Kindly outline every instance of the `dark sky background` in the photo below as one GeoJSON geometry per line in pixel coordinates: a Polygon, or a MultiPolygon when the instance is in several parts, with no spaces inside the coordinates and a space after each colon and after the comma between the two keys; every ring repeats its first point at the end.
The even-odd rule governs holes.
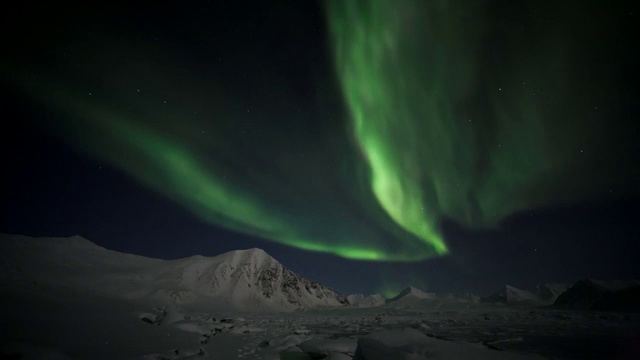
{"type": "Polygon", "coordinates": [[[109,249],[171,260],[196,254],[211,256],[237,249],[260,247],[297,273],[347,294],[380,292],[388,296],[408,285],[435,292],[472,292],[485,296],[505,284],[528,289],[543,282],[570,282],[589,277],[607,279],[640,277],[639,183],[640,151],[638,48],[634,34],[637,12],[632,6],[591,1],[572,2],[506,1],[442,3],[407,0],[370,2],[245,1],[197,1],[168,4],[135,2],[120,6],[109,3],[55,4],[22,3],[2,15],[3,49],[1,78],[3,95],[1,143],[0,232],[52,237],[78,234],[109,249]]]}

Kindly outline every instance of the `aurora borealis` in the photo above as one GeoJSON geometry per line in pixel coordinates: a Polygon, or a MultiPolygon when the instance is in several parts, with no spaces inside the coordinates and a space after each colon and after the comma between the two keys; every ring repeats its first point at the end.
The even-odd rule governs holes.
{"type": "MultiPolygon", "coordinates": [[[[482,13],[487,10],[477,4],[467,7],[456,7],[445,1],[361,2],[332,1],[329,14],[338,72],[353,123],[355,137],[370,167],[372,192],[392,219],[408,231],[438,248],[443,243],[435,230],[438,220],[446,216],[469,226],[482,226],[494,224],[513,212],[544,206],[556,201],[552,192],[564,192],[567,201],[580,200],[584,195],[575,186],[574,178],[566,174],[568,166],[576,171],[578,176],[591,176],[592,169],[580,169],[584,149],[602,151],[592,146],[600,125],[585,122],[566,131],[573,119],[587,116],[588,109],[580,109],[574,96],[580,92],[581,81],[573,78],[567,64],[578,61],[576,50],[558,45],[564,33],[522,46],[507,39],[502,46],[512,52],[503,67],[488,74],[482,74],[483,59],[480,43],[486,20],[482,13]],[[526,53],[535,53],[536,65],[532,64],[526,53]],[[473,107],[485,106],[484,112],[469,111],[473,107]]],[[[517,43],[527,39],[528,31],[522,31],[517,43]]],[[[605,187],[609,184],[588,185],[605,187]]]]}
{"type": "Polygon", "coordinates": [[[153,10],[146,7],[84,7],[49,18],[45,7],[18,29],[20,33],[8,46],[13,56],[2,60],[2,78],[9,88],[43,113],[31,119],[37,128],[73,151],[108,167],[168,200],[211,226],[267,242],[353,260],[407,263],[457,255],[442,227],[448,221],[469,231],[499,231],[506,220],[546,208],[581,206],[586,203],[624,199],[638,194],[637,94],[628,71],[636,64],[627,39],[617,35],[629,29],[629,10],[592,1],[580,5],[530,2],[370,1],[330,0],[302,5],[251,4],[246,21],[237,20],[244,10],[243,5],[196,3],[175,9],[163,5],[153,10]]]}

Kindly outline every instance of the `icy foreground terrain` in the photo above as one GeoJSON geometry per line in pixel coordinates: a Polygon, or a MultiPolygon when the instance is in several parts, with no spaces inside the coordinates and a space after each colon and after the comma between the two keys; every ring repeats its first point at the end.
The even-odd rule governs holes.
{"type": "Polygon", "coordinates": [[[342,296],[321,285],[290,272],[267,254],[258,250],[233,252],[212,258],[195,257],[172,261],[155,260],[106,250],[80,238],[60,239],[39,239],[2,235],[0,239],[0,282],[2,310],[0,317],[0,358],[33,359],[413,359],[640,359],[640,318],[639,314],[569,311],[510,304],[480,302],[477,298],[430,294],[411,288],[395,301],[367,308],[345,305],[342,296]]]}

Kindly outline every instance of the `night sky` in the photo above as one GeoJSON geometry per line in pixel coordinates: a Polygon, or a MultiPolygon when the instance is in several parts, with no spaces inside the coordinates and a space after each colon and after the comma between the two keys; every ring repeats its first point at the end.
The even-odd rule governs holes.
{"type": "Polygon", "coordinates": [[[589,277],[607,279],[640,277],[640,144],[638,43],[633,34],[639,12],[623,2],[583,1],[329,1],[187,1],[172,3],[21,3],[1,14],[3,39],[0,77],[3,95],[1,145],[0,232],[42,236],[81,235],[109,249],[168,259],[260,247],[294,271],[346,294],[355,292],[391,294],[410,284],[427,291],[487,294],[505,284],[526,288],[545,282],[570,282],[589,277]]]}

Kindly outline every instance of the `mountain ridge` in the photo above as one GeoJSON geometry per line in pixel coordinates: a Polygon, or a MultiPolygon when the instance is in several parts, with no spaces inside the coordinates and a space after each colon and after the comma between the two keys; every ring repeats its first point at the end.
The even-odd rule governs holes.
{"type": "Polygon", "coordinates": [[[584,279],[577,282],[563,293],[558,296],[553,305],[555,308],[581,310],[602,311],[633,312],[637,313],[640,312],[640,281],[634,279],[605,281],[593,279],[584,279]]]}
{"type": "Polygon", "coordinates": [[[5,271],[0,281],[23,280],[87,290],[109,296],[158,303],[167,302],[187,306],[252,309],[284,311],[306,308],[346,305],[347,301],[341,294],[319,283],[305,278],[291,271],[263,250],[258,248],[235,250],[211,257],[196,255],[186,258],[171,260],[154,259],[138,255],[122,253],[104,248],[80,236],[61,238],[34,238],[21,235],[0,234],[1,259],[5,271]]]}

